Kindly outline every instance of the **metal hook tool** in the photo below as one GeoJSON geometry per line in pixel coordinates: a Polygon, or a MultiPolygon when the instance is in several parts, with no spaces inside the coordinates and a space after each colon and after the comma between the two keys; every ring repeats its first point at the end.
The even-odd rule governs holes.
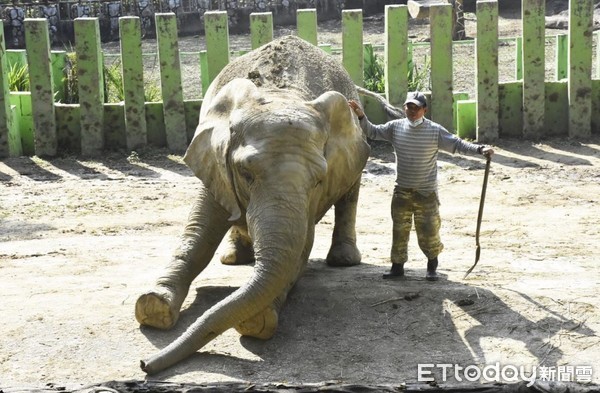
{"type": "Polygon", "coordinates": [[[464,280],[471,273],[476,266],[480,258],[481,249],[479,241],[479,238],[485,198],[487,186],[489,172],[491,161],[491,155],[486,155],[486,163],[483,183],[478,214],[476,232],[476,255],[474,264],[468,270],[465,274],[463,278],[464,280]]]}

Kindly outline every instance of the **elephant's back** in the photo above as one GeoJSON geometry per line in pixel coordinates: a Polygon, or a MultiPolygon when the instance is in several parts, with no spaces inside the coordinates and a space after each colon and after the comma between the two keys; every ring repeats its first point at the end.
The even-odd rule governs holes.
{"type": "Polygon", "coordinates": [[[236,59],[228,64],[217,77],[211,86],[215,92],[230,81],[236,78],[244,78],[252,80],[258,87],[296,90],[304,100],[311,100],[328,91],[334,90],[340,92],[349,99],[358,99],[358,94],[354,83],[340,62],[336,60],[321,49],[295,36],[285,36],[274,40],[236,59]]]}

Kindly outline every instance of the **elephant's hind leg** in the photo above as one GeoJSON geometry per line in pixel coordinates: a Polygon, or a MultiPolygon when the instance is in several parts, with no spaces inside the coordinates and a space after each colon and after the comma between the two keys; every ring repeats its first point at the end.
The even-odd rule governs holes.
{"type": "Polygon", "coordinates": [[[278,325],[278,316],[287,298],[289,291],[294,286],[291,284],[280,296],[276,298],[272,304],[250,318],[238,324],[235,328],[241,335],[266,340],[271,338],[276,332],[278,325]]]}
{"type": "Polygon", "coordinates": [[[176,324],[179,316],[180,309],[188,293],[189,288],[192,282],[206,267],[214,255],[217,248],[230,226],[228,221],[229,213],[224,210],[205,189],[201,188],[200,194],[190,213],[186,227],[178,247],[169,263],[162,274],[158,279],[153,289],[141,295],[136,302],[135,311],[136,318],[140,324],[167,330],[176,324]]]}
{"type": "Polygon", "coordinates": [[[298,264],[292,264],[296,266],[295,279],[289,283],[282,293],[267,307],[253,316],[239,323],[235,328],[243,336],[253,337],[265,340],[270,339],[276,332],[278,325],[278,317],[290,291],[304,271],[308,262],[308,257],[312,248],[314,240],[314,225],[308,227],[306,243],[298,264]]]}
{"type": "Polygon", "coordinates": [[[244,321],[235,327],[238,332],[243,336],[253,337],[265,340],[270,339],[276,331],[278,326],[278,311],[273,306],[269,306],[252,317],[244,321]]]}
{"type": "Polygon", "coordinates": [[[361,260],[361,255],[356,245],[356,233],[355,229],[356,221],[356,214],[360,184],[360,177],[350,191],[335,204],[335,222],[331,246],[326,259],[327,264],[331,266],[351,266],[359,264],[361,260]]]}
{"type": "Polygon", "coordinates": [[[227,238],[227,244],[221,256],[221,262],[226,265],[241,265],[254,263],[255,259],[251,240],[245,227],[237,226],[233,226],[231,229],[227,238]]]}

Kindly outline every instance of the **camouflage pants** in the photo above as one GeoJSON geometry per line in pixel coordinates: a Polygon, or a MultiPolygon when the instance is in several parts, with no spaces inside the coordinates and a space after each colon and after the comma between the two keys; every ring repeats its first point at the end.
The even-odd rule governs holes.
{"type": "Polygon", "coordinates": [[[438,256],[443,248],[439,233],[441,222],[439,211],[439,201],[436,191],[426,196],[419,193],[415,190],[395,187],[391,205],[391,212],[393,224],[393,235],[391,253],[391,259],[392,263],[404,264],[408,258],[408,247],[409,237],[414,217],[415,226],[419,247],[428,259],[432,259],[438,256]]]}

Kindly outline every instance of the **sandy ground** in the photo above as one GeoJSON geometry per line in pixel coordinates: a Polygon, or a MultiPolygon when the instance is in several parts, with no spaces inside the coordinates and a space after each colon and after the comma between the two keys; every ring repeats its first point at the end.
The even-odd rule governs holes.
{"type": "MultiPolygon", "coordinates": [[[[542,366],[555,373],[546,379],[570,378],[564,372],[582,373],[569,379],[600,384],[600,343],[599,252],[600,138],[587,141],[551,140],[540,143],[511,140],[499,141],[491,169],[481,234],[481,261],[467,280],[462,278],[475,259],[475,229],[485,163],[478,157],[459,157],[442,154],[439,163],[442,235],[446,248],[440,257],[442,280],[435,283],[424,281],[425,261],[412,235],[406,279],[390,281],[380,277],[389,268],[390,228],[389,206],[394,177],[393,154],[388,146],[376,145],[363,176],[357,230],[364,263],[353,268],[335,269],[324,265],[334,218],[330,212],[317,227],[317,236],[308,269],[289,296],[277,334],[267,342],[242,338],[229,330],[191,358],[152,379],[183,383],[234,382],[303,384],[322,382],[399,386],[404,383],[419,384],[418,364],[455,364],[459,366],[523,365],[528,373],[537,366],[537,380],[542,380],[542,366]]],[[[71,389],[113,380],[144,380],[138,363],[173,340],[207,308],[246,281],[253,267],[230,267],[219,264],[218,257],[194,283],[178,325],[168,333],[140,327],[133,316],[136,297],[149,288],[177,243],[199,183],[179,157],[159,150],[148,150],[126,155],[115,153],[93,162],[71,157],[43,160],[35,157],[6,159],[0,162],[0,316],[0,392],[71,389]]],[[[464,374],[449,371],[446,379],[436,367],[430,369],[439,386],[454,386],[467,383],[464,374]]],[[[515,18],[501,18],[504,34],[516,35],[515,18]]]]}
{"type": "MultiPolygon", "coordinates": [[[[393,155],[386,145],[377,145],[365,170],[358,217],[359,246],[364,256],[361,266],[342,269],[329,268],[324,263],[332,228],[332,214],[328,214],[317,227],[317,238],[306,273],[289,296],[277,335],[267,342],[240,338],[235,331],[228,331],[190,359],[158,375],[156,379],[181,382],[241,381],[303,383],[331,381],[371,384],[416,383],[418,363],[471,365],[508,364],[531,366],[593,366],[592,382],[600,383],[600,316],[598,250],[600,139],[583,143],[556,140],[538,144],[519,141],[500,141],[491,169],[481,236],[481,261],[467,280],[462,277],[475,260],[475,231],[484,164],[479,158],[442,155],[439,164],[443,240],[447,249],[440,256],[442,280],[435,283],[424,281],[425,261],[412,237],[406,280],[391,281],[380,278],[389,265],[390,229],[389,205],[393,180],[393,155]]],[[[116,154],[101,160],[14,158],[0,162],[0,287],[2,291],[0,337],[0,388],[10,392],[26,387],[61,386],[71,388],[112,380],[144,379],[137,363],[171,341],[208,307],[246,280],[252,268],[222,266],[216,259],[194,283],[175,331],[163,332],[138,327],[132,310],[137,296],[149,287],[174,248],[199,182],[177,157],[153,150],[125,157],[116,154]]],[[[453,377],[445,382],[439,372],[435,379],[441,384],[460,383],[453,377]]]]}

